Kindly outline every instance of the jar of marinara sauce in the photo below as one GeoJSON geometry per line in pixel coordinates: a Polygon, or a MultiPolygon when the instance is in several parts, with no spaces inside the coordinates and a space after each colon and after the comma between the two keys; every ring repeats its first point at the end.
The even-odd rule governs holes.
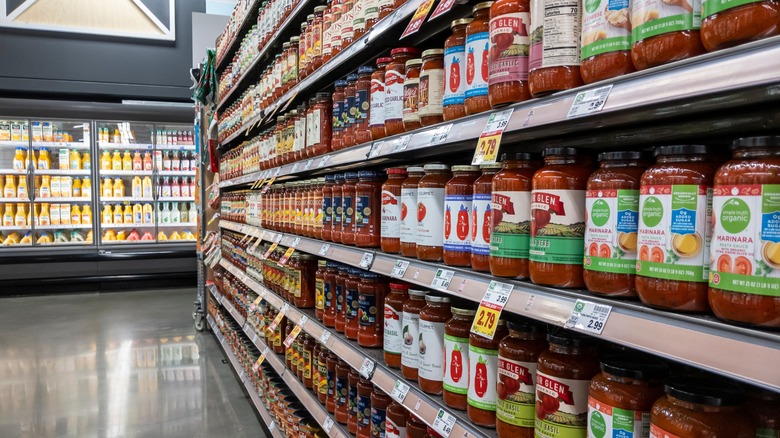
{"type": "Polygon", "coordinates": [[[548,9],[545,0],[531,0],[532,19],[528,31],[531,36],[530,43],[529,72],[529,89],[533,97],[539,97],[555,92],[574,88],[583,84],[580,72],[580,45],[581,9],[583,5],[577,1],[570,1],[548,9]]]}
{"type": "Polygon", "coordinates": [[[416,255],[420,260],[433,261],[441,261],[443,254],[443,240],[444,204],[445,184],[451,177],[449,166],[442,164],[428,164],[424,166],[425,174],[420,180],[418,185],[417,206],[417,238],[416,255]]]}
{"type": "Polygon", "coordinates": [[[386,365],[393,368],[400,368],[402,359],[402,345],[404,344],[403,323],[402,319],[403,315],[403,305],[409,298],[408,291],[409,289],[407,284],[397,282],[389,283],[389,293],[385,298],[384,303],[383,326],[383,357],[386,365]]]}
{"type": "Polygon", "coordinates": [[[419,104],[419,108],[420,122],[422,126],[429,126],[443,121],[443,97],[445,85],[444,62],[444,49],[427,49],[422,54],[422,67],[420,73],[419,104]]]}
{"type": "Polygon", "coordinates": [[[358,174],[358,181],[356,185],[355,212],[355,245],[359,247],[380,247],[380,236],[382,196],[382,185],[385,179],[384,173],[380,171],[360,171],[358,174]]]}
{"type": "Polygon", "coordinates": [[[444,84],[443,107],[443,120],[448,121],[457,119],[465,116],[466,114],[464,101],[465,97],[466,83],[465,79],[466,69],[466,26],[474,20],[470,18],[464,18],[453,21],[451,24],[452,35],[447,38],[444,45],[444,71],[445,75],[444,84]]]}
{"type": "Polygon", "coordinates": [[[406,438],[407,434],[407,422],[409,418],[409,414],[406,408],[402,405],[394,401],[392,401],[387,407],[386,413],[385,432],[385,438],[406,438]]]}
{"type": "Polygon", "coordinates": [[[389,289],[388,284],[385,278],[377,274],[369,272],[361,272],[358,287],[358,329],[357,338],[358,344],[362,347],[376,348],[383,345],[384,319],[384,301],[389,289]]]}
{"type": "Polygon", "coordinates": [[[629,15],[628,3],[622,3],[618,0],[608,0],[604,8],[591,8],[586,6],[583,11],[581,43],[581,65],[580,72],[584,83],[588,84],[630,73],[635,70],[631,57],[631,25],[629,15]],[[609,38],[605,39],[608,34],[609,38]]]}
{"type": "Polygon", "coordinates": [[[334,185],[332,189],[332,198],[333,214],[331,224],[332,231],[330,240],[334,242],[341,243],[342,237],[342,231],[343,203],[343,188],[345,180],[344,174],[334,174],[334,185]]]}
{"type": "Polygon", "coordinates": [[[370,105],[371,79],[374,69],[372,66],[362,66],[358,68],[358,79],[356,83],[355,104],[355,120],[354,131],[356,144],[361,144],[371,141],[370,120],[370,105]]]}
{"type": "Polygon", "coordinates": [[[427,427],[425,423],[420,419],[413,414],[408,417],[406,429],[407,435],[410,438],[426,438],[427,434],[427,427]]]}
{"type": "Polygon", "coordinates": [[[385,96],[385,69],[392,59],[389,57],[381,57],[376,60],[377,65],[376,69],[371,76],[370,104],[369,117],[369,123],[372,140],[378,140],[386,136],[384,123],[385,121],[385,112],[384,108],[385,96]]]}
{"type": "Polygon", "coordinates": [[[630,21],[632,28],[632,43],[631,54],[634,65],[638,71],[675,61],[693,57],[705,52],[700,36],[700,20],[701,0],[677,0],[673,3],[668,3],[663,0],[649,0],[638,2],[633,2],[629,9],[630,21]],[[671,26],[666,26],[672,16],[679,25],[671,26]],[[673,4],[675,8],[668,8],[668,4],[673,4]]]}
{"type": "Polygon", "coordinates": [[[584,276],[585,284],[589,291],[599,294],[623,297],[636,297],[635,284],[640,178],[647,166],[647,155],[638,151],[601,152],[598,156],[600,167],[588,178],[586,196],[586,213],[584,276]]]}
{"type": "Polygon", "coordinates": [[[318,268],[315,274],[315,316],[319,321],[323,321],[325,305],[325,282],[324,277],[327,267],[326,269],[327,260],[318,260],[317,264],[318,268]]]}
{"type": "Polygon", "coordinates": [[[385,69],[385,99],[384,104],[385,118],[385,135],[389,136],[402,133],[404,132],[403,117],[405,66],[406,62],[419,56],[420,52],[418,49],[406,47],[391,49],[391,55],[392,59],[385,69]]]}
{"type": "Polygon", "coordinates": [[[333,151],[343,149],[344,145],[343,144],[344,128],[345,124],[342,118],[345,111],[344,107],[345,103],[345,89],[347,85],[347,81],[343,80],[336,80],[334,92],[332,95],[332,116],[331,120],[332,132],[332,138],[331,143],[333,151]]]}
{"type": "Polygon", "coordinates": [[[380,225],[381,233],[380,245],[382,251],[388,253],[400,253],[400,230],[402,218],[401,197],[401,189],[403,181],[407,178],[407,172],[405,168],[399,167],[387,169],[387,179],[382,186],[381,191],[381,221],[380,225]]]}
{"type": "Polygon", "coordinates": [[[404,89],[403,110],[403,125],[405,131],[410,131],[421,127],[419,111],[420,79],[419,79],[422,63],[422,59],[411,59],[405,63],[405,73],[403,89],[404,89]]]}
{"type": "Polygon", "coordinates": [[[491,208],[492,180],[494,176],[502,167],[501,163],[480,164],[481,176],[474,181],[473,190],[471,229],[470,260],[471,268],[476,271],[487,272],[490,270],[489,262],[491,234],[492,230],[491,208]]]}
{"type": "Polygon", "coordinates": [[[544,166],[535,173],[532,182],[531,211],[531,233],[529,245],[529,272],[531,280],[538,284],[561,287],[583,287],[583,257],[585,222],[585,190],[592,166],[590,158],[580,154],[577,149],[566,147],[551,147],[544,150],[544,166]]]}
{"type": "MultiPolygon", "coordinates": [[[[640,181],[638,248],[638,258],[635,284],[638,295],[645,304],[666,309],[690,312],[705,312],[709,310],[707,298],[710,257],[711,214],[713,177],[717,168],[714,149],[700,144],[656,147],[657,164],[647,169],[643,174],[640,181]]],[[[716,225],[719,218],[715,217],[716,225]]]]}
{"type": "Polygon", "coordinates": [[[418,381],[419,353],[419,312],[426,304],[425,299],[426,291],[418,290],[409,290],[409,299],[405,301],[403,305],[402,330],[403,342],[402,347],[401,368],[403,377],[409,380],[418,381]]]}
{"type": "Polygon", "coordinates": [[[332,109],[331,95],[326,92],[316,93],[316,103],[310,107],[307,113],[306,125],[307,137],[306,141],[307,147],[313,151],[313,156],[323,155],[332,151],[331,143],[332,135],[331,113],[332,109]]]}
{"type": "Polygon", "coordinates": [[[356,185],[358,181],[358,172],[346,172],[344,175],[345,181],[342,187],[342,208],[341,231],[341,243],[351,245],[355,245],[355,209],[356,185]]]}
{"type": "Polygon", "coordinates": [[[333,174],[325,176],[325,183],[322,188],[322,240],[330,241],[332,239],[333,223],[333,190],[335,183],[335,178],[333,174]]]}
{"type": "Polygon", "coordinates": [[[529,54],[531,41],[529,35],[531,25],[530,0],[498,0],[490,7],[490,42],[488,72],[489,94],[491,106],[495,108],[512,103],[529,99],[531,95],[529,88],[529,54]]]}
{"type": "Polygon", "coordinates": [[[348,379],[351,368],[349,364],[343,360],[339,359],[335,369],[336,379],[334,400],[335,398],[335,418],[338,423],[343,424],[347,424],[349,407],[348,398],[349,388],[348,379]]]}
{"type": "Polygon", "coordinates": [[[370,399],[370,438],[384,438],[387,436],[386,432],[387,410],[389,406],[393,401],[389,396],[376,386],[374,386],[370,399]]]}
{"type": "Polygon", "coordinates": [[[445,368],[442,359],[444,355],[444,336],[445,324],[452,316],[450,300],[448,296],[429,294],[425,296],[426,304],[421,310],[419,316],[420,341],[419,348],[418,381],[421,391],[436,395],[442,394],[445,368]]]}
{"type": "Polygon", "coordinates": [[[741,2],[731,1],[720,2],[713,0],[702,0],[701,40],[704,46],[708,51],[718,50],[751,41],[765,38],[780,34],[780,3],[774,0],[754,1],[746,4],[741,2]]]}
{"type": "Polygon", "coordinates": [[[652,407],[650,421],[650,437],[669,437],[690,438],[706,436],[711,437],[751,438],[756,436],[755,424],[744,411],[743,405],[745,397],[744,392],[737,384],[724,379],[704,376],[683,375],[670,378],[665,385],[666,396],[658,399],[652,407]]]}
{"type": "Polygon", "coordinates": [[[329,261],[326,264],[326,269],[323,275],[324,283],[324,297],[325,295],[323,321],[326,327],[334,328],[337,309],[336,284],[336,278],[338,275],[338,263],[329,261]]]}
{"type": "Polygon", "coordinates": [[[494,428],[496,423],[497,384],[498,368],[498,351],[500,340],[504,338],[508,333],[505,320],[501,319],[497,322],[497,328],[492,340],[474,333],[469,334],[469,385],[467,397],[467,413],[470,421],[482,427],[494,428]]]}
{"type": "Polygon", "coordinates": [[[342,119],[344,123],[344,129],[342,137],[342,146],[345,148],[353,146],[357,144],[355,139],[356,109],[355,104],[356,92],[357,74],[351,74],[346,76],[347,84],[344,90],[345,96],[343,107],[342,119]]]}
{"type": "Polygon", "coordinates": [[[777,281],[762,275],[763,270],[758,265],[759,260],[774,270],[780,267],[780,244],[768,239],[753,243],[754,236],[769,236],[773,227],[766,218],[780,210],[776,207],[770,208],[767,201],[780,185],[780,136],[738,138],[733,144],[733,158],[719,168],[714,178],[713,215],[713,234],[710,252],[710,269],[708,299],[715,315],[722,319],[767,327],[780,327],[780,296],[763,293],[772,289],[777,281]]]}
{"type": "Polygon", "coordinates": [[[347,322],[347,313],[348,303],[346,300],[346,295],[347,287],[346,283],[352,268],[345,265],[338,265],[338,273],[335,278],[335,283],[336,287],[335,292],[336,307],[335,318],[335,327],[337,332],[341,333],[345,333],[346,324],[347,322]]]}
{"type": "Polygon", "coordinates": [[[358,334],[358,318],[359,298],[358,285],[361,281],[361,270],[349,267],[348,270],[348,276],[345,282],[345,314],[346,318],[345,335],[350,340],[356,341],[358,334]]]}
{"type": "Polygon", "coordinates": [[[466,71],[465,75],[466,83],[465,97],[464,101],[466,114],[470,115],[479,113],[491,109],[488,91],[489,69],[489,13],[494,2],[489,1],[476,4],[473,9],[473,21],[466,26],[466,71]]]}
{"type": "Polygon", "coordinates": [[[425,172],[423,167],[412,166],[407,169],[407,177],[402,184],[401,189],[401,210],[400,241],[401,255],[408,257],[416,257],[417,235],[417,222],[419,213],[418,200],[418,185],[425,172]]]}
{"type": "Polygon", "coordinates": [[[469,382],[469,338],[474,316],[476,312],[472,309],[451,307],[452,316],[444,325],[444,357],[445,367],[443,379],[443,401],[447,406],[461,410],[467,410],[467,397],[469,382]]]}
{"type": "Polygon", "coordinates": [[[336,401],[340,394],[336,392],[336,384],[337,380],[336,375],[336,368],[339,362],[339,358],[333,352],[329,352],[326,362],[327,370],[327,377],[328,387],[326,399],[326,410],[331,414],[335,413],[336,407],[336,401]]]}
{"type": "Polygon", "coordinates": [[[493,276],[527,278],[529,274],[528,266],[530,233],[530,215],[532,178],[539,166],[537,156],[528,153],[502,154],[502,170],[493,176],[490,210],[492,229],[490,236],[490,247],[489,266],[493,276]]]}
{"type": "Polygon", "coordinates": [[[347,419],[347,429],[352,434],[356,434],[358,426],[358,411],[357,407],[358,399],[358,385],[360,380],[362,380],[360,376],[356,370],[352,369],[348,376],[348,393],[347,398],[348,402],[347,419]]]}
{"type": "Polygon", "coordinates": [[[469,222],[472,218],[471,210],[472,208],[474,183],[480,175],[479,167],[468,165],[452,166],[453,176],[445,185],[444,238],[444,244],[443,259],[444,263],[450,266],[471,266],[471,239],[469,235],[471,228],[469,222]]]}

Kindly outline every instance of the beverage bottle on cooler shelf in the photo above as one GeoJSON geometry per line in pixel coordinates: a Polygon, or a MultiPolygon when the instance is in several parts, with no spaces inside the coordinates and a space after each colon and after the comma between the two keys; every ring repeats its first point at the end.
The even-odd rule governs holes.
{"type": "Polygon", "coordinates": [[[72,189],[72,196],[75,197],[82,197],[82,182],[81,178],[75,177],[77,178],[73,178],[72,189]]]}
{"type": "MultiPolygon", "coordinates": [[[[101,183],[101,196],[109,198],[113,197],[113,182],[110,177],[105,177],[101,183]]],[[[52,187],[52,191],[54,194],[54,184],[52,187]]]]}
{"type": "Polygon", "coordinates": [[[189,178],[185,177],[184,176],[181,180],[181,185],[180,189],[182,198],[183,197],[187,197],[192,196],[192,193],[190,189],[189,178]]]}
{"type": "Polygon", "coordinates": [[[60,209],[60,223],[63,225],[69,225],[71,220],[71,205],[69,204],[61,204],[59,205],[60,209]]]}
{"type": "Polygon", "coordinates": [[[191,153],[189,152],[182,152],[181,159],[180,170],[183,171],[188,171],[192,170],[191,163],[191,153]]]}
{"type": "Polygon", "coordinates": [[[197,221],[197,208],[194,202],[190,203],[188,215],[188,222],[191,223],[196,223],[197,221]]]}
{"type": "Polygon", "coordinates": [[[72,190],[72,177],[60,177],[60,196],[65,197],[73,197],[72,190]]]}
{"type": "Polygon", "coordinates": [[[59,150],[58,157],[58,166],[60,170],[70,170],[70,159],[69,150],[64,148],[59,150]]]}
{"type": "Polygon", "coordinates": [[[120,178],[115,178],[113,185],[113,196],[116,197],[123,197],[125,196],[125,192],[124,181],[120,178]]]}
{"type": "Polygon", "coordinates": [[[179,223],[180,221],[180,216],[179,211],[178,202],[173,202],[171,211],[169,214],[171,223],[179,223]]]}
{"type": "Polygon", "coordinates": [[[154,154],[154,168],[159,171],[162,171],[164,166],[163,165],[163,155],[164,155],[163,151],[155,151],[154,154]]]}
{"type": "MultiPolygon", "coordinates": [[[[78,150],[74,149],[70,151],[69,158],[69,166],[71,170],[82,170],[82,159],[81,155],[78,150]]],[[[40,162],[40,157],[39,160],[40,162]]]]}
{"type": "Polygon", "coordinates": [[[121,171],[122,169],[122,159],[121,155],[119,151],[114,151],[114,152],[111,159],[111,170],[116,171],[121,171]]]}
{"type": "Polygon", "coordinates": [[[61,184],[62,178],[57,176],[52,176],[51,179],[51,197],[58,197],[62,196],[61,189],[61,184]]]}
{"type": "Polygon", "coordinates": [[[179,215],[180,219],[179,222],[182,223],[187,223],[189,218],[189,214],[188,212],[186,203],[182,202],[179,207],[179,215]]]}
{"type": "Polygon", "coordinates": [[[25,162],[25,158],[26,156],[24,148],[17,148],[13,160],[13,169],[18,171],[22,171],[26,169],[25,162]]]}
{"type": "Polygon", "coordinates": [[[172,177],[171,192],[171,196],[174,197],[180,197],[181,195],[181,187],[179,183],[179,179],[178,177],[174,177],[173,179],[172,177]]]}
{"type": "Polygon", "coordinates": [[[46,226],[51,225],[51,220],[50,205],[47,203],[41,203],[41,210],[38,216],[38,220],[37,225],[46,226]]]}
{"type": "Polygon", "coordinates": [[[3,195],[6,198],[12,198],[16,197],[17,189],[14,175],[6,175],[5,180],[3,195]]]}
{"type": "Polygon", "coordinates": [[[91,197],[91,178],[88,176],[83,178],[82,183],[82,197],[89,198],[91,197]]]}
{"type": "Polygon", "coordinates": [[[181,156],[179,152],[171,152],[171,170],[176,171],[182,170],[181,169],[181,156]]]}
{"type": "Polygon", "coordinates": [[[141,156],[140,151],[136,151],[134,154],[132,161],[132,170],[136,171],[140,171],[143,170],[143,160],[141,156]]]}
{"type": "Polygon", "coordinates": [[[171,216],[169,203],[165,203],[162,207],[160,212],[161,218],[160,222],[163,223],[171,223],[171,216]]]}
{"type": "Polygon", "coordinates": [[[152,224],[154,221],[154,210],[151,203],[145,203],[143,206],[143,220],[144,224],[152,224]]]}
{"type": "Polygon", "coordinates": [[[5,206],[3,216],[3,226],[14,226],[14,219],[15,215],[14,211],[14,207],[12,203],[6,203],[5,206]]]}
{"type": "Polygon", "coordinates": [[[38,169],[46,170],[51,169],[51,156],[49,150],[45,148],[42,148],[39,153],[38,162],[38,169]]]}
{"type": "Polygon", "coordinates": [[[48,175],[41,175],[41,182],[38,188],[38,197],[43,198],[51,198],[51,183],[50,185],[51,177],[48,175]]]}
{"type": "Polygon", "coordinates": [[[143,189],[142,191],[143,197],[147,198],[151,198],[152,196],[152,186],[153,188],[151,177],[147,176],[143,178],[142,185],[143,189]]]}
{"type": "Polygon", "coordinates": [[[143,194],[143,185],[142,181],[140,177],[136,175],[133,179],[132,182],[132,197],[136,198],[140,198],[143,194]]]}
{"type": "Polygon", "coordinates": [[[113,214],[112,209],[110,205],[105,205],[102,212],[102,216],[101,223],[105,225],[109,225],[113,223],[113,214]]]}
{"type": "Polygon", "coordinates": [[[89,152],[87,151],[82,154],[82,169],[85,170],[91,170],[91,157],[89,152]]]}
{"type": "Polygon", "coordinates": [[[50,205],[50,219],[51,225],[60,225],[61,223],[60,204],[54,203],[50,205]]]}
{"type": "Polygon", "coordinates": [[[168,151],[167,153],[163,152],[162,155],[162,170],[166,171],[170,171],[172,166],[172,151],[168,151]]]}
{"type": "Polygon", "coordinates": [[[143,223],[143,208],[141,204],[137,203],[133,205],[133,223],[137,225],[143,223]]]}
{"type": "Polygon", "coordinates": [[[146,171],[152,171],[153,169],[152,154],[148,151],[144,153],[143,160],[143,170],[146,171]]]}
{"type": "Polygon", "coordinates": [[[112,168],[112,162],[111,155],[108,151],[104,151],[101,156],[100,161],[100,169],[103,170],[111,170],[112,168]]]}
{"type": "Polygon", "coordinates": [[[163,179],[163,183],[161,189],[161,196],[166,198],[171,197],[171,189],[170,180],[168,176],[163,179]]]}
{"type": "Polygon", "coordinates": [[[122,143],[122,140],[120,131],[117,129],[115,129],[113,133],[112,139],[111,139],[113,143],[118,143],[116,144],[122,143]]]}
{"type": "Polygon", "coordinates": [[[82,215],[81,224],[84,225],[91,225],[92,223],[92,213],[91,208],[89,204],[87,204],[82,207],[81,213],[82,215]]]}
{"type": "Polygon", "coordinates": [[[21,200],[27,200],[28,198],[27,178],[24,176],[20,176],[17,187],[16,196],[21,200]]]}
{"type": "Polygon", "coordinates": [[[133,170],[133,164],[132,157],[129,151],[125,150],[123,155],[122,158],[122,170],[127,171],[129,171],[133,170]]]}
{"type": "Polygon", "coordinates": [[[14,225],[24,227],[22,226],[27,226],[27,221],[26,217],[25,204],[19,202],[16,207],[16,214],[14,218],[14,225]]]}
{"type": "Polygon", "coordinates": [[[122,208],[123,207],[119,204],[118,204],[114,206],[113,213],[113,223],[116,224],[123,224],[124,222],[124,216],[122,208]]]}
{"type": "Polygon", "coordinates": [[[123,223],[127,224],[131,224],[134,222],[133,215],[133,210],[132,205],[128,204],[124,206],[123,211],[123,223]]]}
{"type": "Polygon", "coordinates": [[[82,221],[81,210],[78,205],[73,205],[71,208],[70,217],[71,225],[81,225],[82,221]]]}

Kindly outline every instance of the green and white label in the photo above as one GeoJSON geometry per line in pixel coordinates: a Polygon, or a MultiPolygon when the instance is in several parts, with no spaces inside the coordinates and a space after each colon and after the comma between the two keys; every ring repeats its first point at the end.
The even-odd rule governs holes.
{"type": "Polygon", "coordinates": [[[588,436],[596,438],[640,438],[649,436],[650,422],[650,412],[645,412],[622,409],[608,405],[597,400],[589,396],[588,403],[588,436]]]}
{"type": "Polygon", "coordinates": [[[580,264],[583,259],[584,238],[585,230],[585,190],[533,190],[531,202],[531,217],[529,255],[530,261],[559,264],[580,264]]]}
{"type": "Polygon", "coordinates": [[[635,42],[666,33],[699,29],[701,24],[701,0],[633,0],[632,5],[631,23],[633,27],[632,34],[632,41],[635,42]]]}
{"type": "Polygon", "coordinates": [[[584,3],[582,35],[582,51],[581,56],[582,60],[605,53],[631,50],[631,25],[629,19],[629,0],[586,0],[584,3]]]}
{"type": "Polygon", "coordinates": [[[702,0],[702,16],[707,17],[726,10],[744,5],[754,3],[760,2],[763,0],[702,0]]]}
{"type": "Polygon", "coordinates": [[[498,350],[489,350],[469,345],[469,384],[467,396],[467,401],[470,406],[489,411],[496,411],[497,393],[497,376],[498,350]]]}
{"type": "Polygon", "coordinates": [[[635,274],[636,264],[639,200],[639,190],[588,190],[586,194],[586,204],[587,220],[585,234],[585,245],[584,268],[594,271],[623,274],[635,274]]]}
{"type": "Polygon", "coordinates": [[[529,253],[530,225],[531,221],[529,208],[531,193],[527,191],[492,191],[490,211],[492,223],[492,231],[490,237],[490,255],[498,257],[528,259],[529,253]]]}
{"type": "Polygon", "coordinates": [[[469,338],[462,338],[444,334],[444,350],[445,366],[443,384],[444,389],[450,392],[460,394],[467,394],[469,383],[469,338]]]}

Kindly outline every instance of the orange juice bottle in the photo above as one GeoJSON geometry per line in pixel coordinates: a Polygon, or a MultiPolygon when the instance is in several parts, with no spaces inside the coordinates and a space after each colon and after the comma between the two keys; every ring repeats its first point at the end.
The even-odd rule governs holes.
{"type": "Polygon", "coordinates": [[[101,184],[101,193],[103,197],[109,198],[113,197],[113,183],[110,177],[105,177],[102,183],[101,184]]]}
{"type": "Polygon", "coordinates": [[[26,169],[25,163],[25,159],[26,155],[24,148],[16,148],[13,160],[13,169],[22,171],[26,169]]]}
{"type": "Polygon", "coordinates": [[[17,191],[16,196],[21,200],[28,200],[28,196],[27,179],[25,176],[20,176],[19,179],[17,187],[17,191]]]}
{"type": "Polygon", "coordinates": [[[102,212],[102,216],[101,223],[105,225],[109,225],[113,223],[113,215],[112,210],[110,205],[105,205],[103,210],[102,212]]]}
{"type": "Polygon", "coordinates": [[[82,154],[82,169],[85,170],[91,170],[91,160],[90,153],[87,151],[82,154]]]}
{"type": "Polygon", "coordinates": [[[61,177],[56,176],[52,176],[51,179],[51,196],[54,197],[58,197],[62,196],[61,191],[61,177]]]}
{"type": "Polygon", "coordinates": [[[153,168],[153,164],[152,157],[151,153],[147,151],[147,152],[144,153],[143,160],[143,170],[146,171],[151,171],[153,168]]]}
{"type": "Polygon", "coordinates": [[[121,135],[119,129],[115,129],[113,133],[112,140],[113,143],[117,143],[117,144],[122,142],[121,135]]]}
{"type": "Polygon", "coordinates": [[[3,226],[14,226],[14,219],[15,215],[14,210],[14,205],[11,203],[6,203],[3,215],[3,226]]]}
{"type": "Polygon", "coordinates": [[[14,221],[14,225],[22,227],[27,226],[27,219],[25,207],[25,204],[21,203],[18,203],[16,209],[16,213],[14,221]]]}
{"type": "Polygon", "coordinates": [[[114,224],[122,224],[124,223],[124,219],[122,207],[120,204],[118,204],[114,206],[113,214],[113,218],[114,224]]]}
{"type": "Polygon", "coordinates": [[[139,151],[136,151],[133,157],[132,162],[132,170],[139,171],[143,170],[143,160],[139,151]]]}
{"type": "Polygon", "coordinates": [[[3,193],[5,198],[12,198],[16,197],[17,189],[14,175],[6,175],[5,179],[5,183],[3,193]]]}
{"type": "Polygon", "coordinates": [[[71,217],[70,222],[71,220],[71,225],[81,225],[81,211],[78,205],[74,205],[71,207],[71,211],[70,213],[71,217]]]}
{"type": "Polygon", "coordinates": [[[101,156],[100,167],[101,170],[111,170],[112,168],[112,160],[111,155],[108,151],[104,151],[101,156]]]}
{"type": "Polygon", "coordinates": [[[72,196],[75,197],[81,197],[82,195],[82,183],[80,178],[77,177],[73,179],[72,190],[72,196]]]}
{"type": "Polygon", "coordinates": [[[124,189],[125,189],[123,180],[120,178],[115,178],[113,186],[113,196],[116,197],[124,197],[125,195],[124,189]]]}
{"type": "Polygon", "coordinates": [[[112,156],[112,165],[111,170],[117,171],[121,171],[122,169],[122,159],[121,155],[119,151],[114,151],[114,152],[112,156]]]}
{"type": "Polygon", "coordinates": [[[90,198],[91,196],[91,178],[88,176],[83,178],[82,183],[82,197],[86,198],[90,198]]]}
{"type": "Polygon", "coordinates": [[[139,198],[141,197],[143,193],[142,186],[142,181],[140,177],[141,176],[135,176],[132,181],[132,196],[135,198],[139,198]]]}
{"type": "Polygon", "coordinates": [[[37,169],[37,162],[35,153],[34,149],[31,153],[29,150],[25,152],[24,167],[22,170],[26,169],[30,164],[32,160],[32,168],[37,169]]]}
{"type": "Polygon", "coordinates": [[[48,175],[43,175],[41,178],[41,183],[38,190],[38,196],[42,198],[47,198],[51,197],[51,188],[50,181],[51,177],[48,175]]]}
{"type": "Polygon", "coordinates": [[[143,206],[143,222],[146,224],[152,224],[154,221],[154,211],[152,205],[149,203],[145,203],[143,206]]]}
{"type": "Polygon", "coordinates": [[[152,191],[152,181],[150,177],[147,176],[143,178],[142,185],[142,189],[143,197],[147,198],[151,198],[153,196],[152,191]]]}
{"type": "Polygon", "coordinates": [[[123,213],[123,219],[125,224],[132,224],[134,220],[133,213],[133,209],[131,205],[128,204],[124,206],[123,213]]]}
{"type": "Polygon", "coordinates": [[[51,169],[51,158],[49,150],[45,148],[40,150],[38,161],[37,169],[45,169],[43,170],[51,169]]]}
{"type": "Polygon", "coordinates": [[[40,212],[38,216],[38,224],[44,226],[51,225],[51,221],[50,206],[48,203],[42,203],[40,212]]]}
{"type": "MultiPolygon", "coordinates": [[[[40,211],[40,205],[36,203],[37,204],[33,204],[33,206],[32,211],[33,215],[32,219],[37,226],[38,222],[38,219],[40,211]]],[[[31,215],[29,211],[27,215],[27,220],[28,224],[31,224],[31,215]]]]}
{"type": "Polygon", "coordinates": [[[78,150],[74,149],[70,151],[70,156],[69,160],[70,165],[70,169],[75,170],[81,170],[82,168],[82,162],[81,155],[78,150]]]}
{"type": "Polygon", "coordinates": [[[87,204],[82,207],[81,212],[82,217],[81,218],[81,224],[84,225],[91,225],[92,223],[92,213],[91,208],[89,204],[87,204]]]}
{"type": "Polygon", "coordinates": [[[133,170],[133,162],[132,157],[129,151],[125,150],[123,155],[122,158],[122,170],[129,171],[133,170]]]}
{"type": "Polygon", "coordinates": [[[143,222],[143,208],[141,204],[137,203],[133,205],[133,223],[136,224],[142,224],[143,222]]]}
{"type": "Polygon", "coordinates": [[[116,235],[114,231],[115,230],[107,230],[104,234],[103,238],[101,239],[104,241],[115,241],[116,239],[116,235]]]}

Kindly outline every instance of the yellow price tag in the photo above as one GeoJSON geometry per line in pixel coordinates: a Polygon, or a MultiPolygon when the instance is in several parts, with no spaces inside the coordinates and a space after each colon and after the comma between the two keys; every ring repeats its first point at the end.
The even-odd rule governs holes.
{"type": "Polygon", "coordinates": [[[291,247],[287,249],[287,250],[280,259],[278,263],[281,266],[285,266],[292,255],[294,253],[295,249],[294,247],[291,247]]]}
{"type": "Polygon", "coordinates": [[[489,339],[493,339],[497,328],[499,319],[504,306],[508,301],[511,293],[513,289],[513,285],[495,281],[491,281],[481,301],[471,328],[471,332],[489,339]]]}
{"type": "Polygon", "coordinates": [[[507,126],[513,112],[512,108],[498,112],[492,113],[489,117],[485,127],[479,138],[476,150],[472,161],[472,165],[477,165],[487,163],[495,163],[497,158],[503,132],[507,126]]]}
{"type": "Polygon", "coordinates": [[[261,193],[264,194],[270,189],[271,185],[275,182],[276,176],[272,176],[268,181],[266,185],[262,188],[261,193]]]}
{"type": "Polygon", "coordinates": [[[249,309],[250,312],[254,312],[254,311],[258,306],[262,300],[263,298],[262,296],[258,296],[253,302],[249,309]]]}
{"type": "Polygon", "coordinates": [[[274,242],[264,254],[263,253],[262,259],[267,259],[274,251],[278,246],[278,242],[274,242]]]}

